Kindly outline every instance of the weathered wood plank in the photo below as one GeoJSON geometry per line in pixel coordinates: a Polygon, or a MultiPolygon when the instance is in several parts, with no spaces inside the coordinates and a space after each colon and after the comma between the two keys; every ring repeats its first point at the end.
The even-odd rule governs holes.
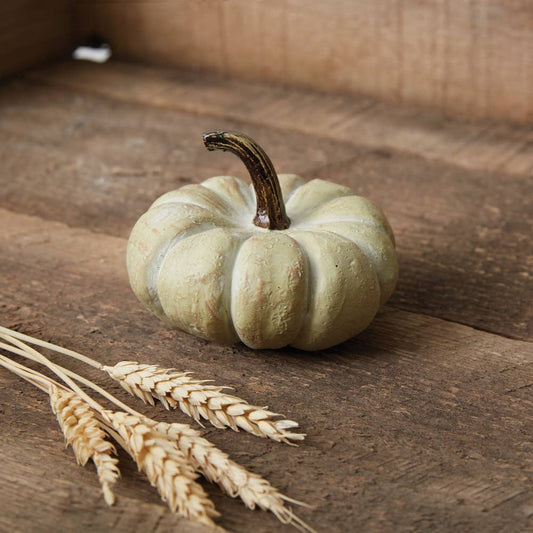
{"type": "MultiPolygon", "coordinates": [[[[177,332],[170,332],[137,304],[128,286],[123,257],[126,240],[0,209],[0,245],[1,323],[80,351],[107,362],[133,358],[181,368],[235,387],[237,392],[251,401],[267,404],[299,420],[308,437],[300,448],[291,448],[240,434],[210,430],[206,434],[245,465],[266,476],[288,494],[317,506],[299,513],[320,531],[387,531],[431,530],[522,531],[531,517],[531,388],[533,369],[532,344],[503,338],[445,321],[388,308],[381,313],[371,327],[358,338],[323,353],[309,354],[294,350],[252,351],[242,346],[228,347],[213,345],[177,332]]],[[[70,451],[63,451],[60,436],[42,394],[5,372],[1,372],[3,456],[4,468],[0,470],[0,523],[6,531],[36,524],[81,530],[113,528],[117,531],[169,531],[173,524],[187,532],[189,527],[166,512],[150,488],[127,466],[117,492],[120,499],[116,509],[105,508],[92,471],[75,466],[70,451]]],[[[234,531],[292,531],[262,513],[246,511],[242,505],[209,489],[223,515],[220,524],[234,531]]],[[[71,366],[104,383],[104,379],[74,362],[71,366]]],[[[164,420],[186,418],[180,414],[158,411],[164,420]]]]}
{"type": "Polygon", "coordinates": [[[290,89],[217,78],[186,72],[115,62],[104,65],[69,62],[30,72],[29,78],[79,91],[87,91],[123,101],[239,121],[245,124],[295,131],[371,148],[391,148],[469,168],[530,176],[533,171],[533,128],[529,125],[520,126],[487,122],[472,124],[446,119],[434,112],[422,112],[418,109],[378,103],[373,99],[325,95],[304,90],[290,89]]]}
{"type": "Polygon", "coordinates": [[[529,0],[494,0],[486,1],[440,0],[432,3],[416,0],[332,1],[308,0],[303,8],[300,2],[281,0],[260,1],[232,0],[188,0],[158,2],[133,0],[124,2],[79,0],[76,5],[78,34],[81,39],[96,30],[109,40],[118,58],[212,71],[230,76],[308,87],[333,92],[364,94],[391,102],[416,104],[443,111],[453,116],[512,120],[528,124],[533,118],[533,7],[529,0]]]}
{"type": "MultiPolygon", "coordinates": [[[[247,175],[241,163],[233,156],[205,152],[200,139],[201,132],[217,128],[246,130],[266,147],[278,170],[328,178],[348,185],[383,206],[396,232],[401,265],[400,285],[391,303],[402,308],[437,316],[519,338],[530,338],[532,325],[528,300],[523,294],[532,291],[528,269],[531,253],[531,223],[526,214],[531,211],[531,182],[526,176],[475,171],[389,150],[372,150],[307,134],[259,126],[217,116],[193,114],[108,99],[89,93],[76,93],[17,80],[0,91],[1,114],[0,131],[1,180],[0,206],[123,237],[127,236],[137,217],[163,192],[219,174],[247,175]]],[[[151,78],[145,76],[135,90],[145,95],[152,94],[151,78]]],[[[198,84],[193,82],[187,91],[194,93],[198,84]]]]}

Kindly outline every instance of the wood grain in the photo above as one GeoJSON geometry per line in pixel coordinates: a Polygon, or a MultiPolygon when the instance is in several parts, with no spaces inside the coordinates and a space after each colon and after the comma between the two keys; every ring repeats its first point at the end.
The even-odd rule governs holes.
{"type": "Polygon", "coordinates": [[[11,0],[0,4],[0,70],[0,78],[67,55],[72,48],[74,37],[72,1],[68,0],[50,0],[43,2],[36,0],[11,0]]]}
{"type": "Polygon", "coordinates": [[[275,160],[277,169],[299,169],[303,174],[332,160],[346,160],[354,154],[351,147],[334,142],[309,137],[306,143],[300,143],[300,134],[259,127],[245,128],[240,122],[119,102],[108,99],[14,81],[11,85],[0,89],[1,122],[0,129],[0,153],[4,163],[0,173],[3,186],[0,192],[2,205],[18,210],[116,235],[127,236],[136,220],[159,195],[188,183],[199,182],[214,175],[235,174],[249,180],[245,165],[229,154],[207,152],[203,144],[202,133],[218,129],[245,130],[268,147],[269,156],[275,160]]]}
{"type": "Polygon", "coordinates": [[[127,102],[209,116],[224,120],[237,120],[244,124],[299,132],[369,148],[390,148],[420,155],[429,159],[443,161],[467,168],[530,176],[533,171],[533,129],[532,125],[516,126],[486,121],[475,124],[446,119],[434,112],[423,112],[415,108],[379,103],[375,99],[334,96],[301,90],[280,88],[258,83],[242,82],[195,74],[191,72],[114,62],[104,65],[70,62],[66,62],[28,73],[28,79],[80,92],[88,92],[127,102]]]}
{"type": "MultiPolygon", "coordinates": [[[[533,253],[530,240],[531,180],[522,174],[475,171],[384,148],[367,149],[357,145],[271,127],[246,124],[238,120],[144,105],[133,94],[148,100],[160,83],[144,75],[138,85],[130,80],[132,102],[106,98],[90,92],[80,92],[18,80],[0,90],[3,111],[0,132],[0,154],[3,161],[0,205],[15,210],[126,238],[136,220],[158,196],[167,191],[215,175],[230,173],[249,179],[243,165],[233,156],[205,152],[200,133],[219,128],[245,131],[264,146],[278,171],[299,173],[306,177],[324,177],[350,186],[383,207],[396,232],[401,271],[400,282],[391,304],[400,308],[452,320],[516,338],[532,338],[531,306],[523,295],[531,293],[530,263],[533,253]]],[[[196,82],[172,84],[183,96],[181,102],[187,102],[187,93],[196,94],[196,82]]],[[[107,69],[98,78],[103,86],[114,87],[113,69],[107,69]]],[[[237,101],[239,92],[225,92],[237,101]]],[[[390,123],[383,131],[394,131],[390,123]]]]}
{"type": "MultiPolygon", "coordinates": [[[[130,358],[175,367],[235,388],[237,394],[297,419],[309,437],[296,449],[237,433],[206,428],[205,435],[244,465],[261,474],[287,494],[314,505],[298,513],[319,531],[343,532],[472,531],[517,533],[531,529],[533,517],[532,466],[533,349],[530,342],[507,337],[529,337],[530,265],[531,138],[529,128],[496,124],[466,125],[363,99],[353,100],[177,72],[117,64],[95,67],[66,63],[1,84],[0,93],[0,323],[111,363],[130,358]],[[136,219],[161,192],[220,173],[247,174],[235,157],[205,152],[200,133],[221,127],[245,130],[263,144],[279,171],[298,171],[308,178],[320,175],[349,185],[383,205],[396,231],[402,271],[397,293],[366,332],[338,347],[312,355],[294,350],[252,351],[241,345],[219,346],[168,329],[139,305],[128,285],[124,259],[127,233],[136,219]],[[502,333],[495,335],[457,322],[502,333]]],[[[205,531],[173,516],[123,453],[120,457],[123,477],[117,487],[118,504],[112,509],[104,504],[93,467],[79,468],[64,443],[44,395],[5,371],[0,371],[0,430],[2,434],[0,481],[0,531],[99,531],[136,532],[205,531]]],[[[206,483],[227,530],[258,533],[295,531],[264,512],[252,512],[206,483]]],[[[96,370],[56,358],[125,398],[125,393],[96,370]]],[[[132,400],[132,405],[163,420],[188,421],[184,414],[143,407],[132,400]]]]}
{"type": "Polygon", "coordinates": [[[389,102],[422,105],[457,117],[503,119],[529,124],[533,118],[533,4],[527,0],[495,0],[485,1],[441,0],[434,2],[415,0],[348,1],[344,0],[297,2],[289,0],[252,1],[238,0],[187,0],[158,2],[133,0],[123,2],[79,0],[76,5],[76,22],[79,39],[95,31],[106,37],[118,58],[183,67],[293,86],[300,86],[332,92],[372,96],[389,102]]]}
{"type": "MultiPolygon", "coordinates": [[[[531,517],[531,390],[533,359],[530,344],[504,338],[453,323],[388,308],[362,336],[323,353],[306,354],[293,350],[258,351],[213,345],[167,329],[137,305],[128,286],[123,257],[126,240],[0,209],[0,245],[4,255],[0,265],[2,323],[88,354],[107,363],[129,358],[175,366],[235,387],[238,393],[254,402],[265,402],[300,421],[309,437],[300,448],[292,448],[231,432],[207,431],[208,436],[245,465],[262,474],[287,493],[316,507],[299,513],[320,531],[407,531],[417,527],[436,531],[471,530],[519,532],[525,529],[531,517]]],[[[62,449],[61,438],[43,395],[9,374],[1,372],[2,404],[3,463],[0,502],[2,527],[8,530],[36,524],[47,529],[61,523],[67,531],[112,527],[117,531],[169,531],[174,523],[179,531],[194,530],[168,513],[147,484],[123,460],[124,478],[117,487],[119,502],[114,510],[105,508],[92,470],[76,467],[70,451],[62,449]]],[[[208,487],[222,516],[220,525],[236,531],[292,531],[261,512],[252,512],[208,487]]],[[[158,411],[162,420],[183,419],[183,414],[158,411]]],[[[104,383],[95,369],[71,366],[104,383]]]]}

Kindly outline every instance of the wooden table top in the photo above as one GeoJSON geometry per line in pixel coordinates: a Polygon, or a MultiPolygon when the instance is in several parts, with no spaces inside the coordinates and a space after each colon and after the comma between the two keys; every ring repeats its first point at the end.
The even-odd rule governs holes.
{"type": "MultiPolygon", "coordinates": [[[[266,477],[285,494],[313,505],[297,513],[319,531],[525,531],[533,518],[532,469],[532,397],[531,300],[533,129],[500,124],[461,124],[415,109],[397,109],[392,105],[211,78],[200,75],[118,63],[99,66],[67,61],[8,80],[0,84],[0,324],[86,354],[105,363],[133,359],[195,372],[196,376],[234,387],[237,395],[298,420],[307,438],[298,449],[240,433],[206,428],[205,435],[246,467],[266,477]],[[242,164],[232,156],[204,151],[200,134],[213,129],[243,130],[265,147],[279,172],[296,172],[307,178],[322,177],[347,185],[383,207],[396,234],[401,277],[395,294],[365,333],[327,351],[309,354],[290,349],[255,352],[243,346],[214,345],[167,328],[140,306],[129,288],[125,266],[125,242],[135,221],[161,193],[223,173],[246,177],[242,164]]],[[[109,509],[103,500],[93,467],[78,468],[60,433],[45,395],[6,371],[1,371],[1,412],[0,529],[7,531],[210,531],[174,516],[124,453],[120,453],[122,478],[116,488],[117,504],[109,509]]],[[[250,510],[206,483],[205,487],[221,514],[218,524],[229,530],[243,532],[295,531],[267,513],[250,510]]],[[[126,395],[94,370],[60,359],[125,399],[126,395]]],[[[143,411],[164,420],[189,421],[182,413],[147,408],[143,411]]]]}

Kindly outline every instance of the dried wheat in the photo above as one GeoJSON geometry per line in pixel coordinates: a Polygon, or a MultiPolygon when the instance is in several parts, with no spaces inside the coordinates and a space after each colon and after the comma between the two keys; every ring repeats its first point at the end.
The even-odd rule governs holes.
{"type": "MultiPolygon", "coordinates": [[[[287,508],[285,502],[300,503],[283,495],[266,480],[239,465],[188,425],[159,423],[140,414],[94,383],[54,363],[16,338],[0,331],[1,336],[16,346],[10,346],[2,343],[0,347],[44,364],[65,382],[72,391],[68,391],[48,377],[0,355],[0,364],[16,373],[50,395],[52,406],[67,440],[72,446],[78,462],[84,465],[91,457],[96,464],[106,501],[111,504],[114,498],[110,488],[119,475],[116,459],[110,457],[114,449],[105,439],[105,431],[125,448],[171,508],[186,518],[216,527],[211,517],[219,515],[199,484],[195,483],[195,469],[211,481],[218,483],[225,492],[234,497],[239,496],[250,509],[257,507],[273,512],[282,523],[289,523],[303,531],[315,531],[287,508]],[[74,383],[71,378],[80,381],[127,412],[108,412],[74,383]],[[98,436],[100,444],[94,441],[98,436]]],[[[291,444],[290,440],[301,440],[305,435],[284,431],[298,426],[296,422],[270,419],[279,415],[222,392],[223,388],[190,378],[188,374],[162,369],[154,365],[143,365],[133,362],[122,362],[112,367],[103,367],[95,362],[95,366],[107,372],[127,390],[152,405],[157,398],[168,408],[180,406],[184,411],[197,419],[206,418],[218,427],[230,426],[236,431],[240,427],[258,435],[291,444]]]]}
{"type": "Polygon", "coordinates": [[[265,407],[251,405],[243,399],[222,392],[226,387],[210,385],[205,381],[191,378],[188,373],[181,373],[171,369],[164,369],[154,365],[142,364],[131,361],[122,361],[113,366],[106,366],[102,368],[126,390],[149,404],[154,405],[154,400],[159,400],[167,409],[179,407],[184,412],[199,422],[203,417],[216,427],[221,428],[229,427],[236,431],[241,429],[258,436],[289,444],[304,439],[305,434],[292,432],[298,427],[298,423],[288,419],[273,420],[281,415],[270,411],[265,407]]]}
{"type": "Polygon", "coordinates": [[[198,431],[185,424],[160,422],[153,426],[155,430],[168,436],[168,438],[174,441],[196,470],[202,473],[209,481],[217,483],[225,493],[233,497],[239,497],[250,510],[258,507],[272,512],[281,522],[294,525],[301,530],[313,531],[310,527],[285,506],[286,501],[302,505],[301,503],[285,496],[276,489],[265,479],[254,473],[250,472],[240,465],[230,459],[228,455],[216,447],[213,443],[202,437],[198,431]]]}
{"type": "Polygon", "coordinates": [[[111,488],[116,482],[120,474],[117,465],[118,461],[114,456],[116,452],[112,444],[108,441],[95,412],[77,394],[51,384],[49,394],[51,406],[65,437],[67,445],[71,445],[78,464],[84,466],[90,458],[95,465],[106,503],[112,505],[115,499],[111,488]]]}
{"type": "Polygon", "coordinates": [[[219,516],[213,504],[199,484],[195,480],[198,476],[183,453],[172,439],[156,429],[156,422],[141,416],[137,416],[123,412],[102,411],[102,416],[119,435],[125,448],[136,462],[140,470],[144,471],[152,485],[157,488],[163,500],[167,502],[171,510],[188,519],[203,523],[212,527],[217,527],[210,517],[219,516]]]}

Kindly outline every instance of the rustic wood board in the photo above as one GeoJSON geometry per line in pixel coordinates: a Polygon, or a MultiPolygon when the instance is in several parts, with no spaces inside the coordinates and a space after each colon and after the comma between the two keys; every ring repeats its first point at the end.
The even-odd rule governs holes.
{"type": "MultiPolygon", "coordinates": [[[[0,323],[110,362],[133,358],[191,371],[233,387],[239,395],[297,419],[309,438],[297,449],[241,434],[207,429],[204,434],[246,466],[263,475],[284,492],[315,506],[298,513],[319,531],[525,531],[532,523],[531,461],[533,356],[530,342],[507,337],[528,338],[527,322],[531,289],[527,275],[531,251],[526,223],[528,184],[525,172],[489,172],[395,149],[359,144],[236,116],[187,109],[185,78],[190,99],[207,83],[178,75],[161,85],[161,75],[131,77],[122,97],[89,88],[66,87],[64,64],[53,70],[0,86],[0,251],[0,323]],[[242,346],[221,347],[169,330],[138,305],[128,285],[124,262],[125,241],[132,222],[160,192],[225,171],[245,176],[238,161],[226,154],[208,154],[198,138],[202,130],[229,125],[253,133],[268,149],[280,170],[299,170],[308,178],[322,173],[349,184],[384,205],[396,231],[403,272],[398,292],[365,333],[341,346],[313,355],[292,350],[252,351],[242,346]],[[182,94],[181,109],[150,102],[144,90],[150,85],[182,94]]],[[[0,372],[3,470],[0,485],[0,529],[19,531],[109,531],[205,531],[173,516],[159,501],[157,494],[121,454],[123,477],[117,488],[118,505],[109,510],[101,497],[93,469],[76,467],[71,451],[65,449],[44,395],[6,372],[0,372]]],[[[261,511],[251,512],[206,484],[221,514],[220,525],[234,531],[292,531],[261,511]]],[[[128,68],[110,65],[101,70],[98,86],[111,86],[128,68]]],[[[125,396],[96,371],[75,363],[71,366],[125,396]]],[[[185,420],[184,414],[147,409],[164,420],[185,420]]],[[[229,85],[220,85],[232,102],[238,99],[229,85]]],[[[260,98],[270,88],[254,86],[260,98]]]]}
{"type": "MultiPolygon", "coordinates": [[[[532,210],[533,184],[526,172],[504,172],[496,168],[476,169],[434,160],[422,150],[415,155],[378,146],[364,147],[351,141],[319,137],[311,127],[299,133],[281,123],[275,130],[270,122],[261,126],[260,111],[248,122],[226,110],[224,102],[237,101],[241,86],[231,87],[214,83],[211,89],[196,78],[150,76],[151,69],[129,67],[109,65],[99,69],[69,63],[7,84],[0,93],[3,112],[0,133],[0,150],[5,172],[11,179],[0,192],[0,206],[127,238],[133,223],[160,194],[187,183],[198,182],[210,176],[229,173],[245,176],[244,167],[236,157],[206,152],[201,142],[201,132],[218,128],[245,130],[266,148],[279,171],[299,173],[306,177],[325,177],[350,186],[382,205],[396,231],[402,276],[392,303],[405,309],[437,316],[517,338],[531,338],[533,328],[530,303],[521,295],[532,286],[528,268],[532,255],[530,236],[533,232],[532,220],[524,215],[532,210]],[[211,108],[194,109],[199,87],[210,93],[211,108]],[[73,81],[68,85],[64,81],[68,75],[73,81]]],[[[328,108],[329,100],[320,102],[317,113],[328,122],[342,114],[342,107],[328,108]]],[[[255,97],[266,110],[274,105],[254,87],[255,97]]],[[[380,126],[383,131],[396,131],[396,123],[392,119],[380,126]]],[[[296,99],[287,95],[281,108],[291,109],[290,102],[296,99]]],[[[313,115],[309,109],[300,108],[300,115],[313,115]]],[[[506,138],[511,143],[516,140],[510,133],[506,138]]],[[[533,168],[533,151],[528,160],[533,168]]]]}
{"type": "Polygon", "coordinates": [[[29,72],[28,78],[81,92],[95,93],[118,100],[213,117],[224,120],[237,120],[245,124],[299,132],[369,148],[390,148],[407,152],[469,168],[530,176],[533,172],[533,129],[531,121],[521,126],[489,121],[470,123],[444,118],[441,113],[410,107],[399,107],[368,98],[329,95],[279,86],[269,86],[267,91],[264,84],[230,80],[189,71],[180,71],[120,62],[99,65],[69,61],[29,72]]]}
{"type": "MultiPolygon", "coordinates": [[[[2,323],[85,353],[107,363],[132,358],[185,369],[232,386],[241,395],[257,403],[265,403],[300,421],[309,438],[297,449],[230,432],[207,431],[206,435],[246,466],[262,474],[287,493],[316,507],[299,513],[321,531],[387,530],[400,531],[418,527],[439,530],[521,531],[531,513],[531,396],[532,361],[530,345],[436,319],[387,308],[370,328],[357,339],[320,354],[307,354],[291,350],[253,352],[243,347],[220,347],[170,331],[137,305],[128,286],[124,263],[125,240],[1,210],[2,246],[5,255],[0,267],[3,284],[2,323]]],[[[2,372],[3,450],[1,513],[6,529],[37,523],[48,529],[60,523],[69,531],[82,524],[89,530],[117,522],[119,532],[135,519],[137,531],[152,528],[168,532],[175,522],[155,506],[157,498],[128,465],[117,491],[121,502],[110,512],[98,497],[99,490],[92,469],[76,468],[70,451],[65,451],[45,398],[17,378],[2,372]]],[[[233,531],[291,531],[258,512],[252,514],[211,488],[217,506],[223,514],[220,524],[233,531]]],[[[183,420],[185,415],[156,411],[162,420],[183,420]]],[[[104,383],[103,377],[74,364],[70,366],[104,383]]]]}

